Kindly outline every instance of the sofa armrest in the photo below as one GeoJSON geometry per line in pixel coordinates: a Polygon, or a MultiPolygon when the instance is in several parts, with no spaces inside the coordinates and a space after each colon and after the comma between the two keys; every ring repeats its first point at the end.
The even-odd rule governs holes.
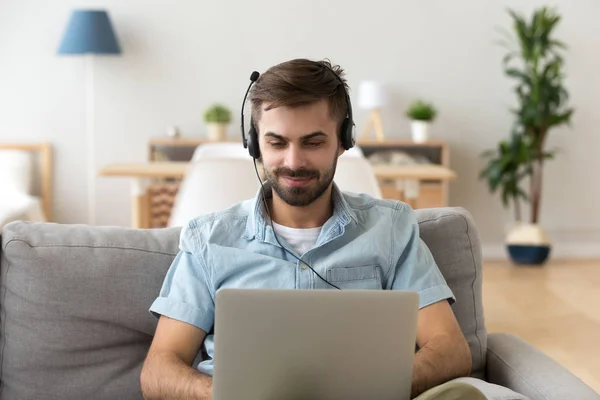
{"type": "Polygon", "coordinates": [[[523,340],[511,334],[494,333],[488,335],[486,369],[486,377],[488,382],[509,388],[528,397],[532,400],[563,400],[567,399],[588,400],[600,400],[600,396],[588,386],[573,374],[546,355],[523,340]]]}

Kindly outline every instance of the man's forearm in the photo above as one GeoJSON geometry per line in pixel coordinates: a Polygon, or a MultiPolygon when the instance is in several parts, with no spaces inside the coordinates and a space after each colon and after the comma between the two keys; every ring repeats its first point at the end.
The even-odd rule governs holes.
{"type": "Polygon", "coordinates": [[[212,377],[202,373],[187,365],[173,353],[160,353],[149,357],[144,364],[141,375],[141,388],[144,399],[149,400],[187,399],[202,400],[208,400],[212,398],[212,377]]]}
{"type": "Polygon", "coordinates": [[[471,370],[471,357],[470,350],[467,344],[464,340],[457,344],[457,340],[445,335],[441,335],[426,344],[416,353],[414,363],[411,396],[413,398],[430,389],[446,382],[452,379],[469,375],[471,370]]]}

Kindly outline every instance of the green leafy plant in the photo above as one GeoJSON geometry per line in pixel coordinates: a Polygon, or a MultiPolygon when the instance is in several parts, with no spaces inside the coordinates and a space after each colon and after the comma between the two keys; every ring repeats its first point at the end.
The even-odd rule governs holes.
{"type": "Polygon", "coordinates": [[[530,155],[528,144],[524,140],[524,136],[513,134],[509,140],[502,140],[498,145],[497,149],[491,150],[484,152],[484,157],[488,158],[488,164],[482,172],[480,176],[487,179],[489,187],[492,193],[500,190],[503,206],[508,207],[510,202],[513,202],[516,221],[522,221],[522,215],[519,199],[529,200],[527,193],[522,189],[521,184],[522,179],[526,177],[529,172],[528,166],[530,165],[529,159],[530,155]]]}
{"type": "Polygon", "coordinates": [[[503,60],[504,74],[515,81],[514,91],[516,95],[517,106],[510,110],[515,118],[509,139],[500,142],[496,149],[485,152],[483,156],[489,161],[480,175],[480,179],[486,179],[490,190],[494,192],[499,189],[505,206],[513,201],[517,220],[522,220],[519,201],[523,200],[531,204],[530,222],[535,224],[539,222],[542,187],[542,174],[545,161],[554,157],[556,150],[549,151],[545,149],[548,134],[550,130],[564,124],[569,124],[574,109],[567,107],[568,92],[564,86],[564,59],[560,51],[568,49],[565,44],[554,38],[553,34],[561,18],[553,8],[541,7],[533,12],[529,20],[512,10],[507,10],[512,18],[515,41],[509,32],[504,32],[509,42],[502,42],[510,50],[503,60]],[[520,186],[524,179],[529,179],[529,188],[527,193],[520,186]]]}
{"type": "Polygon", "coordinates": [[[423,100],[417,100],[412,103],[408,109],[407,108],[406,114],[409,118],[413,120],[424,121],[433,121],[437,115],[437,111],[432,104],[424,102],[423,100]]]}
{"type": "Polygon", "coordinates": [[[210,107],[204,112],[204,119],[206,123],[213,123],[226,124],[231,122],[231,114],[230,110],[226,107],[219,104],[215,104],[210,107]]]}

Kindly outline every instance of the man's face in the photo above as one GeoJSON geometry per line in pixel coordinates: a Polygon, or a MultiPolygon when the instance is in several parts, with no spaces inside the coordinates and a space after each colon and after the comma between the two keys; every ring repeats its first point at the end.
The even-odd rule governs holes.
{"type": "Polygon", "coordinates": [[[309,205],[321,196],[329,187],[334,177],[338,157],[343,151],[338,138],[338,123],[330,116],[328,104],[324,101],[295,108],[279,107],[264,112],[265,104],[258,124],[260,148],[266,177],[277,195],[289,205],[299,207],[309,205]]]}

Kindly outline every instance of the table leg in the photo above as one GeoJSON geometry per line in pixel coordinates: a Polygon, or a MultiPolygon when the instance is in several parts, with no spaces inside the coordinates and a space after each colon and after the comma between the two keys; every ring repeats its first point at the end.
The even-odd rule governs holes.
{"type": "Polygon", "coordinates": [[[420,183],[419,180],[414,180],[410,179],[404,181],[404,190],[406,201],[413,209],[417,208],[418,204],[419,194],[419,187],[420,183]]]}
{"type": "Polygon", "coordinates": [[[418,203],[419,193],[419,180],[407,179],[399,179],[395,181],[396,190],[402,193],[402,201],[410,205],[413,209],[417,207],[418,203]]]}
{"type": "Polygon", "coordinates": [[[149,209],[147,190],[149,184],[148,179],[142,178],[135,178],[132,182],[132,227],[139,229],[148,229],[148,220],[147,216],[149,209]]]}

